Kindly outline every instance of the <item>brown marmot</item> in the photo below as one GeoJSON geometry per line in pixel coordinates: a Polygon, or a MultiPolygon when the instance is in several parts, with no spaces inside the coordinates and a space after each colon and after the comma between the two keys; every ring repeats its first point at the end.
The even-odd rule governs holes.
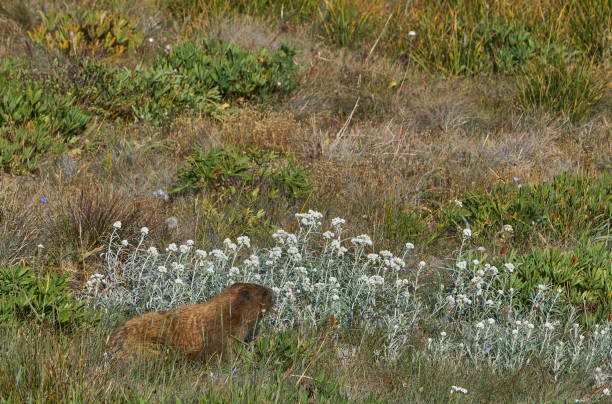
{"type": "Polygon", "coordinates": [[[257,321],[273,307],[274,295],[271,289],[256,284],[236,283],[204,303],[179,307],[173,310],[147,313],[129,320],[108,338],[107,343],[111,357],[121,358],[130,353],[139,352],[148,356],[157,356],[164,347],[176,350],[192,358],[201,358],[205,359],[217,354],[221,355],[227,352],[230,336],[248,342],[253,338],[257,321]]]}

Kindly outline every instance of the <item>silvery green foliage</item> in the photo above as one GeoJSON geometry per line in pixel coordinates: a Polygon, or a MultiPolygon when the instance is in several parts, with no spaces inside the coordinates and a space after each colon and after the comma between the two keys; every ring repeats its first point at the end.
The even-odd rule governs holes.
{"type": "Polygon", "coordinates": [[[422,267],[407,269],[404,261],[413,245],[409,244],[400,258],[384,250],[377,254],[367,254],[365,249],[373,244],[368,235],[342,238],[343,219],[333,219],[330,229],[322,232],[321,213],[311,211],[297,216],[300,225],[296,235],[279,229],[272,236],[277,245],[267,249],[252,249],[248,237],[239,237],[235,242],[226,238],[221,248],[207,252],[195,249],[191,239],[181,245],[171,244],[162,252],[146,245],[148,229],[144,228],[137,243],[132,245],[118,236],[119,226],[115,226],[106,251],[103,279],[98,276],[87,283],[86,294],[96,307],[109,311],[120,309],[135,313],[170,309],[182,305],[203,302],[234,282],[249,282],[268,286],[274,290],[276,299],[274,312],[266,317],[267,326],[282,330],[291,327],[298,322],[303,325],[314,325],[333,316],[339,326],[362,327],[367,331],[385,329],[389,335],[386,355],[399,353],[418,322],[422,306],[413,293],[418,287],[418,274],[422,267]]]}
{"type": "Polygon", "coordinates": [[[574,323],[572,313],[560,313],[562,293],[540,284],[534,292],[531,308],[520,308],[510,285],[510,275],[516,269],[511,262],[498,267],[488,263],[484,249],[466,250],[472,232],[464,230],[461,234],[462,245],[451,265],[442,269],[448,280],[431,296],[420,293],[419,276],[426,266],[424,262],[408,267],[405,262],[414,246],[409,242],[400,257],[388,251],[373,252],[370,236],[343,237],[344,219],[332,218],[329,228],[323,229],[321,213],[310,211],[296,216],[300,227],[295,235],[279,229],[272,237],[277,244],[271,248],[255,249],[247,237],[224,241],[223,247],[208,252],[196,249],[190,239],[181,245],[170,244],[161,254],[156,247],[145,245],[149,230],[143,227],[139,241],[135,245],[119,238],[120,223],[115,223],[105,255],[105,273],[92,276],[86,285],[86,295],[96,307],[111,311],[119,308],[136,313],[170,309],[181,305],[203,302],[235,282],[251,282],[271,287],[276,293],[275,310],[267,316],[264,326],[270,329],[287,329],[297,324],[313,326],[333,316],[339,326],[360,328],[365,334],[382,331],[385,337],[382,349],[374,353],[382,360],[397,360],[409,347],[418,324],[436,327],[440,331],[427,339],[422,354],[430,358],[463,361],[477,366],[490,365],[496,369],[520,369],[537,359],[553,372],[598,369],[593,375],[596,385],[603,385],[612,370],[609,359],[612,355],[612,326],[601,324],[588,333],[574,323]]]}

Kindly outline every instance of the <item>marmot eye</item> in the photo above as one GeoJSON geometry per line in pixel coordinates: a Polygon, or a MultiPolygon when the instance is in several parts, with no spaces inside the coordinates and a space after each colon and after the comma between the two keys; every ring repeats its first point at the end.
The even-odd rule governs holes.
{"type": "Polygon", "coordinates": [[[268,291],[266,289],[265,291],[264,289],[263,294],[264,297],[268,295],[268,291]]]}

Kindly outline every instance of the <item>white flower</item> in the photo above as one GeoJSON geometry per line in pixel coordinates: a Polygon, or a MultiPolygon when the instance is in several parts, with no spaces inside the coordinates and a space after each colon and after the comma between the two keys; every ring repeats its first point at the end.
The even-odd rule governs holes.
{"type": "Polygon", "coordinates": [[[164,52],[167,54],[169,54],[171,49],[171,46],[168,44],[166,44],[164,48],[164,52]]]}
{"type": "Polygon", "coordinates": [[[518,330],[517,329],[513,329],[512,331],[512,335],[515,336],[518,334],[518,330]]]}
{"type": "Polygon", "coordinates": [[[333,232],[329,231],[327,231],[323,233],[323,237],[328,240],[333,238],[335,236],[333,232]]]}
{"type": "Polygon", "coordinates": [[[475,327],[479,329],[484,329],[485,325],[484,326],[484,322],[480,321],[481,322],[476,323],[475,327]]]}
{"type": "Polygon", "coordinates": [[[479,260],[476,259],[475,258],[472,262],[474,266],[478,266],[480,264],[479,260]]]}
{"type": "Polygon", "coordinates": [[[167,250],[171,251],[176,252],[178,249],[175,243],[170,243],[167,248],[167,250]]]}
{"type": "Polygon", "coordinates": [[[386,250],[381,250],[379,253],[380,256],[386,258],[392,258],[393,256],[393,255],[390,251],[386,250]]]}
{"type": "Polygon", "coordinates": [[[234,243],[228,238],[225,238],[223,242],[224,246],[231,251],[236,251],[237,247],[238,246],[234,243]]]}
{"type": "Polygon", "coordinates": [[[258,256],[254,255],[251,255],[248,259],[244,260],[246,261],[244,262],[247,267],[251,267],[254,268],[259,266],[260,265],[260,261],[258,256]]]}
{"type": "Polygon", "coordinates": [[[502,226],[504,227],[502,228],[504,232],[513,233],[513,228],[510,224],[506,224],[502,226]]]}
{"type": "Polygon", "coordinates": [[[508,272],[514,272],[515,268],[515,266],[511,263],[505,263],[504,265],[508,272]]]}
{"type": "Polygon", "coordinates": [[[367,254],[367,257],[368,261],[375,262],[379,259],[379,255],[374,253],[369,253],[371,254],[367,254]]]}
{"type": "Polygon", "coordinates": [[[121,221],[117,221],[113,223],[113,227],[116,229],[121,229],[122,224],[121,221]]]}
{"type": "Polygon", "coordinates": [[[420,261],[418,265],[419,269],[421,269],[421,270],[425,268],[426,267],[426,263],[424,261],[420,261]]]}
{"type": "Polygon", "coordinates": [[[405,248],[408,250],[411,250],[415,248],[414,244],[410,242],[408,242],[405,244],[405,248]]]}
{"type": "Polygon", "coordinates": [[[459,269],[464,270],[467,268],[467,262],[465,261],[458,261],[456,265],[459,269]]]}
{"type": "Polygon", "coordinates": [[[609,388],[605,388],[602,390],[602,394],[606,396],[610,396],[611,394],[611,393],[609,388]]]}
{"type": "Polygon", "coordinates": [[[306,226],[311,226],[316,227],[320,225],[321,224],[320,219],[322,219],[323,215],[319,212],[311,210],[309,210],[308,213],[299,213],[295,214],[296,218],[297,218],[301,219],[300,223],[306,226]]]}
{"type": "Polygon", "coordinates": [[[129,245],[128,241],[124,239],[124,240],[121,241],[122,246],[127,247],[129,245]]]}
{"type": "Polygon", "coordinates": [[[243,246],[247,248],[250,248],[251,244],[250,245],[250,240],[248,236],[241,236],[237,238],[237,245],[240,246],[238,247],[243,246]]]}
{"type": "Polygon", "coordinates": [[[543,284],[539,284],[538,287],[539,291],[545,291],[547,288],[547,286],[543,284]]]}
{"type": "Polygon", "coordinates": [[[495,322],[496,321],[492,318],[488,318],[487,321],[487,322],[489,325],[493,325],[495,322]]]}
{"type": "Polygon", "coordinates": [[[414,31],[409,31],[408,34],[409,37],[414,37],[416,36],[416,32],[414,31]]]}
{"type": "Polygon", "coordinates": [[[227,261],[228,259],[228,258],[224,252],[218,249],[213,249],[210,253],[211,256],[222,261],[227,261]]]}
{"type": "Polygon", "coordinates": [[[554,329],[554,325],[552,323],[548,322],[547,322],[542,326],[545,328],[551,331],[555,330],[554,329]]]}
{"type": "Polygon", "coordinates": [[[178,278],[177,277],[174,281],[175,284],[178,285],[184,285],[184,283],[182,279],[178,278]]]}
{"type": "Polygon", "coordinates": [[[143,235],[148,235],[149,231],[148,227],[143,227],[140,229],[140,233],[143,235]]]}
{"type": "Polygon", "coordinates": [[[39,249],[43,249],[44,247],[44,245],[42,244],[38,244],[37,247],[39,249]]]}
{"type": "Polygon", "coordinates": [[[178,272],[182,272],[185,268],[186,267],[182,264],[177,263],[179,262],[173,262],[171,263],[171,267],[174,271],[178,272]]]}
{"type": "Polygon", "coordinates": [[[468,390],[464,388],[457,386],[453,386],[455,385],[451,386],[451,394],[455,392],[459,392],[463,394],[467,394],[468,392],[468,390]]]}
{"type": "Polygon", "coordinates": [[[463,207],[463,204],[460,200],[456,199],[454,201],[457,206],[459,207],[463,207]]]}
{"type": "Polygon", "coordinates": [[[148,39],[149,44],[150,43],[154,43],[154,38],[150,37],[148,39]]]}
{"type": "Polygon", "coordinates": [[[269,257],[273,260],[279,259],[282,255],[282,250],[279,246],[272,248],[269,253],[269,257]]]}
{"type": "Polygon", "coordinates": [[[206,251],[200,249],[196,249],[195,253],[199,258],[204,259],[206,258],[208,254],[207,253],[206,251]]]}
{"type": "Polygon", "coordinates": [[[529,323],[528,322],[527,327],[530,329],[534,329],[535,326],[533,325],[535,324],[529,323]]]}
{"type": "Polygon", "coordinates": [[[443,337],[444,337],[448,334],[444,331],[443,331],[439,334],[443,337]]]}
{"type": "Polygon", "coordinates": [[[472,236],[472,232],[471,229],[467,228],[465,228],[462,233],[465,238],[470,238],[472,236]]]}
{"type": "Polygon", "coordinates": [[[235,267],[231,267],[229,271],[229,276],[231,277],[240,274],[240,269],[234,266],[235,267]]]}
{"type": "Polygon", "coordinates": [[[340,299],[340,298],[337,294],[333,294],[332,296],[332,300],[336,301],[340,299]]]}
{"type": "Polygon", "coordinates": [[[186,245],[190,246],[190,247],[194,245],[194,241],[190,239],[186,240],[186,245]]]}
{"type": "Polygon", "coordinates": [[[486,252],[486,248],[482,246],[481,246],[477,248],[477,251],[481,253],[482,253],[486,252]]]}
{"type": "Polygon", "coordinates": [[[152,245],[148,250],[147,249],[148,253],[154,257],[157,257],[159,254],[158,250],[154,247],[152,245]]]}
{"type": "Polygon", "coordinates": [[[602,369],[600,367],[596,367],[594,370],[594,371],[596,374],[600,374],[602,373],[602,369]]]}
{"type": "Polygon", "coordinates": [[[344,219],[337,217],[335,219],[334,217],[331,221],[332,226],[337,227],[338,227],[346,223],[345,219],[344,219]]]}
{"type": "Polygon", "coordinates": [[[161,273],[167,273],[167,268],[164,266],[158,266],[157,270],[161,273]]]}
{"type": "Polygon", "coordinates": [[[179,248],[179,250],[181,254],[185,254],[189,252],[190,251],[190,247],[186,245],[180,245],[179,248]]]}
{"type": "Polygon", "coordinates": [[[360,245],[365,245],[372,246],[372,241],[370,237],[366,234],[363,234],[352,238],[351,241],[353,244],[360,245]]]}

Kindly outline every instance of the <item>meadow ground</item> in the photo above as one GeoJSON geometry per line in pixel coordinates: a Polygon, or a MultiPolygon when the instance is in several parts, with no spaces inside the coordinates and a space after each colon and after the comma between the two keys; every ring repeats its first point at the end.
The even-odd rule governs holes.
{"type": "Polygon", "coordinates": [[[609,0],[523,1],[260,0],[72,1],[7,0],[0,5],[0,341],[0,401],[35,401],[390,402],[611,401],[612,377],[612,255],[610,233],[612,206],[611,92],[612,6],[609,0]],[[105,338],[129,315],[204,300],[236,280],[262,283],[277,291],[277,310],[261,327],[261,337],[251,346],[237,344],[233,358],[223,363],[193,363],[170,352],[155,362],[107,363],[104,358],[105,338]]]}

